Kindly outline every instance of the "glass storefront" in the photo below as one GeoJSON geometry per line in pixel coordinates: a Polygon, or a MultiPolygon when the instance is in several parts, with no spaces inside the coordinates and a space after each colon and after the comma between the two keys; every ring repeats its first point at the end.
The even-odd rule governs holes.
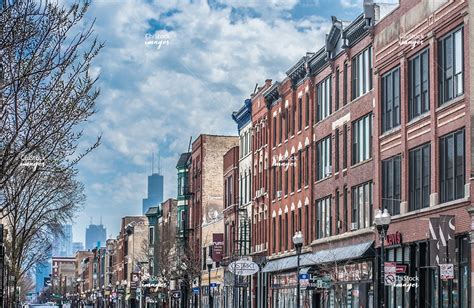
{"type": "Polygon", "coordinates": [[[446,280],[440,280],[439,267],[430,266],[429,261],[429,246],[427,241],[405,244],[398,247],[387,248],[386,252],[387,262],[395,262],[403,268],[407,268],[405,272],[397,274],[397,284],[394,286],[386,287],[386,302],[388,308],[394,308],[439,307],[445,308],[468,307],[469,289],[469,267],[470,253],[469,240],[467,236],[463,236],[456,238],[456,262],[454,265],[454,279],[446,280]]]}

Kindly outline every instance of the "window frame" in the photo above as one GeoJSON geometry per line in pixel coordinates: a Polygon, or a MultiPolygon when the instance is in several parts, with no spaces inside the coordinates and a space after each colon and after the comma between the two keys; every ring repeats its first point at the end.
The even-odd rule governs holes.
{"type": "Polygon", "coordinates": [[[331,176],[333,172],[326,172],[325,167],[332,167],[332,141],[331,135],[323,138],[316,143],[316,160],[317,180],[321,180],[331,176]]]}
{"type": "Polygon", "coordinates": [[[413,211],[428,207],[430,206],[431,182],[431,143],[426,143],[409,150],[409,174],[408,179],[409,189],[408,194],[409,198],[409,211],[413,211]],[[428,163],[428,174],[424,173],[426,165],[428,163]],[[424,155],[427,151],[428,157],[426,162],[424,155]],[[428,188],[428,193],[426,197],[424,190],[428,188]],[[416,190],[419,190],[419,197],[417,194],[416,190]],[[415,173],[415,171],[420,171],[420,174],[415,173]],[[418,205],[417,201],[418,197],[420,201],[418,205]],[[419,184],[419,187],[415,186],[415,184],[419,184]],[[417,155],[422,155],[419,157],[415,156],[417,155]],[[416,169],[421,168],[421,171],[416,169]],[[416,178],[420,178],[417,181],[416,178]],[[418,158],[419,162],[416,161],[418,158]]]}
{"type": "Polygon", "coordinates": [[[461,25],[442,37],[438,41],[438,86],[439,98],[438,107],[464,94],[465,90],[463,78],[464,74],[464,25],[461,25]],[[458,63],[456,61],[456,55],[459,49],[456,46],[456,34],[460,32],[461,33],[460,42],[461,57],[460,72],[456,72],[458,63]],[[449,59],[451,63],[450,69],[446,69],[446,49],[445,45],[451,40],[452,41],[451,52],[452,58],[449,59]],[[456,91],[459,84],[460,84],[461,92],[456,91]],[[458,74],[460,78],[459,79],[460,83],[456,83],[458,74]],[[451,71],[450,76],[446,76],[447,71],[451,71]],[[451,95],[445,90],[452,91],[451,95]]]}
{"type": "Polygon", "coordinates": [[[332,74],[326,77],[316,85],[316,93],[317,97],[316,106],[317,109],[316,114],[316,122],[319,122],[330,116],[332,112],[332,74]]]}
{"type": "Polygon", "coordinates": [[[408,113],[409,121],[430,111],[430,94],[429,90],[430,80],[430,60],[429,49],[427,48],[418,53],[409,60],[408,65],[408,113]]]}
{"type": "Polygon", "coordinates": [[[352,122],[352,137],[352,166],[368,160],[372,158],[372,154],[373,126],[373,116],[372,112],[371,112],[363,116],[352,122]],[[368,141],[364,138],[368,136],[368,141]]]}
{"type": "Polygon", "coordinates": [[[462,128],[444,135],[439,138],[439,189],[440,203],[452,201],[464,198],[465,196],[466,172],[465,168],[466,162],[466,139],[465,128],[462,128]],[[449,142],[452,141],[452,168],[448,167],[446,159],[449,159],[449,142]],[[462,141],[461,148],[462,153],[461,162],[458,161],[458,150],[459,141],[462,141]],[[448,174],[449,169],[452,169],[452,174],[448,174]],[[450,187],[451,186],[451,193],[447,192],[450,187]],[[458,136],[461,136],[461,140],[458,140],[458,136]],[[452,181],[452,184],[450,185],[448,181],[452,181]],[[447,179],[447,175],[451,176],[447,179]]]}
{"type": "Polygon", "coordinates": [[[400,126],[401,113],[400,109],[400,100],[401,102],[400,93],[400,67],[398,66],[382,76],[381,81],[381,132],[384,133],[390,130],[400,126]],[[398,92],[398,95],[395,94],[398,92]]]}

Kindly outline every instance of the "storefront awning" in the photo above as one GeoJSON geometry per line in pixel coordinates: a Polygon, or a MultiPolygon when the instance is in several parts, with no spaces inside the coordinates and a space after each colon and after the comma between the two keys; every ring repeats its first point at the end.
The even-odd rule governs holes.
{"type": "MultiPolygon", "coordinates": [[[[373,241],[368,242],[330,249],[318,251],[314,253],[308,253],[300,255],[300,266],[305,267],[314,265],[327,263],[372,256],[374,252],[371,248],[373,244],[373,241]]],[[[265,266],[262,271],[267,273],[287,270],[297,267],[297,255],[269,261],[265,266]]]]}

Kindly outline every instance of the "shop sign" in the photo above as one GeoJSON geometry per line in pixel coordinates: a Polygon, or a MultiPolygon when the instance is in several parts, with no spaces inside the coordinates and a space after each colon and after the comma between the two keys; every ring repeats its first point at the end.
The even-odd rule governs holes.
{"type": "Polygon", "coordinates": [[[199,287],[193,287],[192,291],[194,295],[195,294],[199,294],[200,292],[200,291],[199,287]]]}
{"type": "Polygon", "coordinates": [[[213,241],[212,258],[215,262],[219,262],[221,261],[223,256],[224,240],[224,234],[222,233],[214,233],[213,236],[213,241]]]}
{"type": "Polygon", "coordinates": [[[331,287],[331,278],[329,277],[324,277],[312,276],[311,274],[307,288],[308,289],[316,289],[314,288],[323,289],[330,289],[331,287]]]}
{"type": "Polygon", "coordinates": [[[384,265],[384,285],[388,286],[392,286],[396,284],[396,265],[398,265],[394,262],[385,262],[384,265]]]}
{"type": "Polygon", "coordinates": [[[341,265],[334,269],[338,281],[344,281],[349,282],[351,281],[370,280],[372,279],[372,263],[367,261],[361,262],[341,265]]]}
{"type": "Polygon", "coordinates": [[[452,264],[439,264],[440,268],[440,276],[441,280],[447,280],[454,279],[454,265],[452,264]]]}
{"type": "Polygon", "coordinates": [[[396,233],[388,234],[387,235],[385,240],[385,244],[388,246],[397,245],[401,245],[402,243],[402,235],[401,233],[397,231],[396,233]]]}
{"type": "Polygon", "coordinates": [[[396,274],[406,274],[407,270],[407,265],[405,264],[396,264],[396,274]]]}
{"type": "Polygon", "coordinates": [[[294,286],[297,284],[297,278],[296,273],[288,273],[284,274],[277,274],[272,276],[272,287],[275,288],[283,287],[294,286]]]}
{"type": "Polygon", "coordinates": [[[243,260],[238,260],[229,264],[228,268],[230,272],[238,276],[249,276],[254,274],[258,272],[259,268],[257,264],[251,261],[243,260]]]}

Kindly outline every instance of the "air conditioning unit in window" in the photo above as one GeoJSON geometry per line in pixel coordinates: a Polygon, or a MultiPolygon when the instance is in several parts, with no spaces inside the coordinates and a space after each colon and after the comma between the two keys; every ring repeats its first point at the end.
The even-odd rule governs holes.
{"type": "Polygon", "coordinates": [[[337,220],[337,229],[341,229],[341,226],[342,224],[341,220],[337,220]]]}
{"type": "Polygon", "coordinates": [[[260,189],[257,189],[255,193],[255,198],[259,198],[261,196],[261,192],[260,189]]]}
{"type": "Polygon", "coordinates": [[[282,191],[277,191],[276,194],[277,198],[281,198],[282,196],[282,191]]]}
{"type": "Polygon", "coordinates": [[[262,187],[261,190],[261,195],[264,195],[265,193],[265,188],[262,187]]]}
{"type": "Polygon", "coordinates": [[[357,230],[358,228],[358,222],[352,222],[351,225],[351,230],[357,230]]]}
{"type": "Polygon", "coordinates": [[[332,173],[332,166],[326,166],[324,169],[326,175],[331,175],[332,173]]]}

